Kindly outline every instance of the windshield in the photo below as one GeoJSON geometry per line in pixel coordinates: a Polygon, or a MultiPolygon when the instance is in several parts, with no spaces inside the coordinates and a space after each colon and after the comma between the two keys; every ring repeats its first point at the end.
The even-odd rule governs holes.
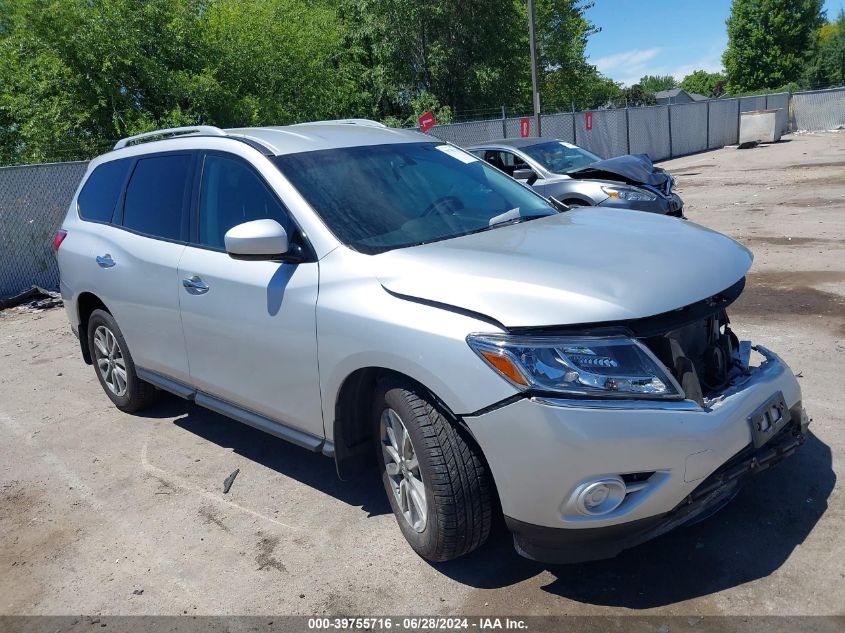
{"type": "Polygon", "coordinates": [[[423,142],[354,147],[282,155],[273,159],[280,170],[317,212],[328,227],[344,244],[369,254],[451,238],[557,213],[545,200],[472,155],[448,145],[423,142]]]}
{"type": "Polygon", "coordinates": [[[558,141],[553,141],[524,147],[520,149],[540,163],[549,171],[559,174],[567,174],[601,160],[598,156],[578,147],[558,141]]]}

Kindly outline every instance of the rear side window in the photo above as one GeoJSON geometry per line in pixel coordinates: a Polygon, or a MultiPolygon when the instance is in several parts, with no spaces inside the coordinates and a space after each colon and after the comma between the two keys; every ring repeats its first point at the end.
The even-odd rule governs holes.
{"type": "Polygon", "coordinates": [[[101,222],[111,222],[114,210],[130,168],[133,161],[124,159],[104,163],[95,168],[83,187],[78,197],[78,207],[80,217],[85,220],[101,222]]]}
{"type": "Polygon", "coordinates": [[[155,237],[176,240],[180,239],[184,205],[189,189],[189,183],[191,156],[186,154],[156,156],[140,159],[137,163],[128,185],[125,198],[123,220],[123,227],[155,237]]]}
{"type": "Polygon", "coordinates": [[[224,249],[224,235],[232,227],[245,222],[261,219],[273,219],[280,223],[291,237],[293,227],[283,206],[252,168],[241,161],[210,153],[205,159],[200,196],[199,233],[199,244],[215,248],[224,249]]]}

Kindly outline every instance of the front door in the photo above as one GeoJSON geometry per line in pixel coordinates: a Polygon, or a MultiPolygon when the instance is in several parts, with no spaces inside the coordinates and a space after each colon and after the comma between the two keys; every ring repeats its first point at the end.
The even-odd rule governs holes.
{"type": "Polygon", "coordinates": [[[253,167],[242,158],[220,153],[207,153],[204,159],[198,206],[197,230],[193,242],[186,247],[179,266],[181,314],[190,367],[191,383],[199,390],[253,412],[314,435],[323,436],[322,410],[320,404],[315,311],[318,286],[318,263],[288,263],[234,260],[224,251],[224,237],[228,229],[243,222],[267,218],[277,220],[293,237],[296,227],[282,203],[253,167]]]}

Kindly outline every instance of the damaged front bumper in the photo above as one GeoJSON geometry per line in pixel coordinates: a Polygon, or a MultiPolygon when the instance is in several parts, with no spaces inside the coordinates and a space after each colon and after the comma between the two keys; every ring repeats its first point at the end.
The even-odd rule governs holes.
{"type": "Polygon", "coordinates": [[[518,552],[527,558],[553,564],[575,563],[611,558],[623,551],[662,535],[678,527],[698,522],[714,514],[733,499],[747,478],[766,469],[791,455],[804,441],[809,421],[799,403],[792,414],[796,417],[768,443],[760,448],[747,447],[706,479],[674,509],[666,514],[602,528],[579,530],[552,528],[525,523],[509,517],[504,518],[514,537],[514,543],[518,552]]]}
{"type": "Polygon", "coordinates": [[[745,477],[768,467],[792,453],[803,441],[809,421],[802,409],[800,387],[786,364],[770,351],[758,347],[765,359],[759,366],[750,368],[722,393],[701,405],[694,402],[591,401],[527,398],[465,420],[485,454],[497,486],[506,520],[514,535],[515,546],[522,555],[545,562],[562,563],[607,558],[686,523],[706,517],[732,499],[745,477]],[[598,516],[583,515],[571,501],[586,483],[610,477],[625,481],[625,498],[614,511],[598,516]],[[769,416],[770,426],[753,431],[752,423],[759,422],[761,406],[782,401],[787,408],[782,419],[769,416]]]}

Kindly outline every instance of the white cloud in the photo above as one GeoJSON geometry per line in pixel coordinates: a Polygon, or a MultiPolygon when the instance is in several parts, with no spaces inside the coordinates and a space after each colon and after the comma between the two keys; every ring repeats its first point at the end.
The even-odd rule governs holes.
{"type": "Polygon", "coordinates": [[[637,83],[644,75],[671,75],[679,81],[695,70],[704,70],[708,72],[717,72],[722,70],[721,56],[727,42],[720,39],[698,57],[678,64],[678,58],[684,58],[687,49],[656,47],[642,50],[636,49],[602,57],[590,61],[603,74],[627,86],[637,83]]]}
{"type": "Polygon", "coordinates": [[[646,62],[654,58],[661,52],[662,48],[656,47],[643,50],[636,49],[599,58],[590,61],[604,74],[613,74],[615,71],[625,73],[630,73],[630,69],[640,67],[646,62]]]}

